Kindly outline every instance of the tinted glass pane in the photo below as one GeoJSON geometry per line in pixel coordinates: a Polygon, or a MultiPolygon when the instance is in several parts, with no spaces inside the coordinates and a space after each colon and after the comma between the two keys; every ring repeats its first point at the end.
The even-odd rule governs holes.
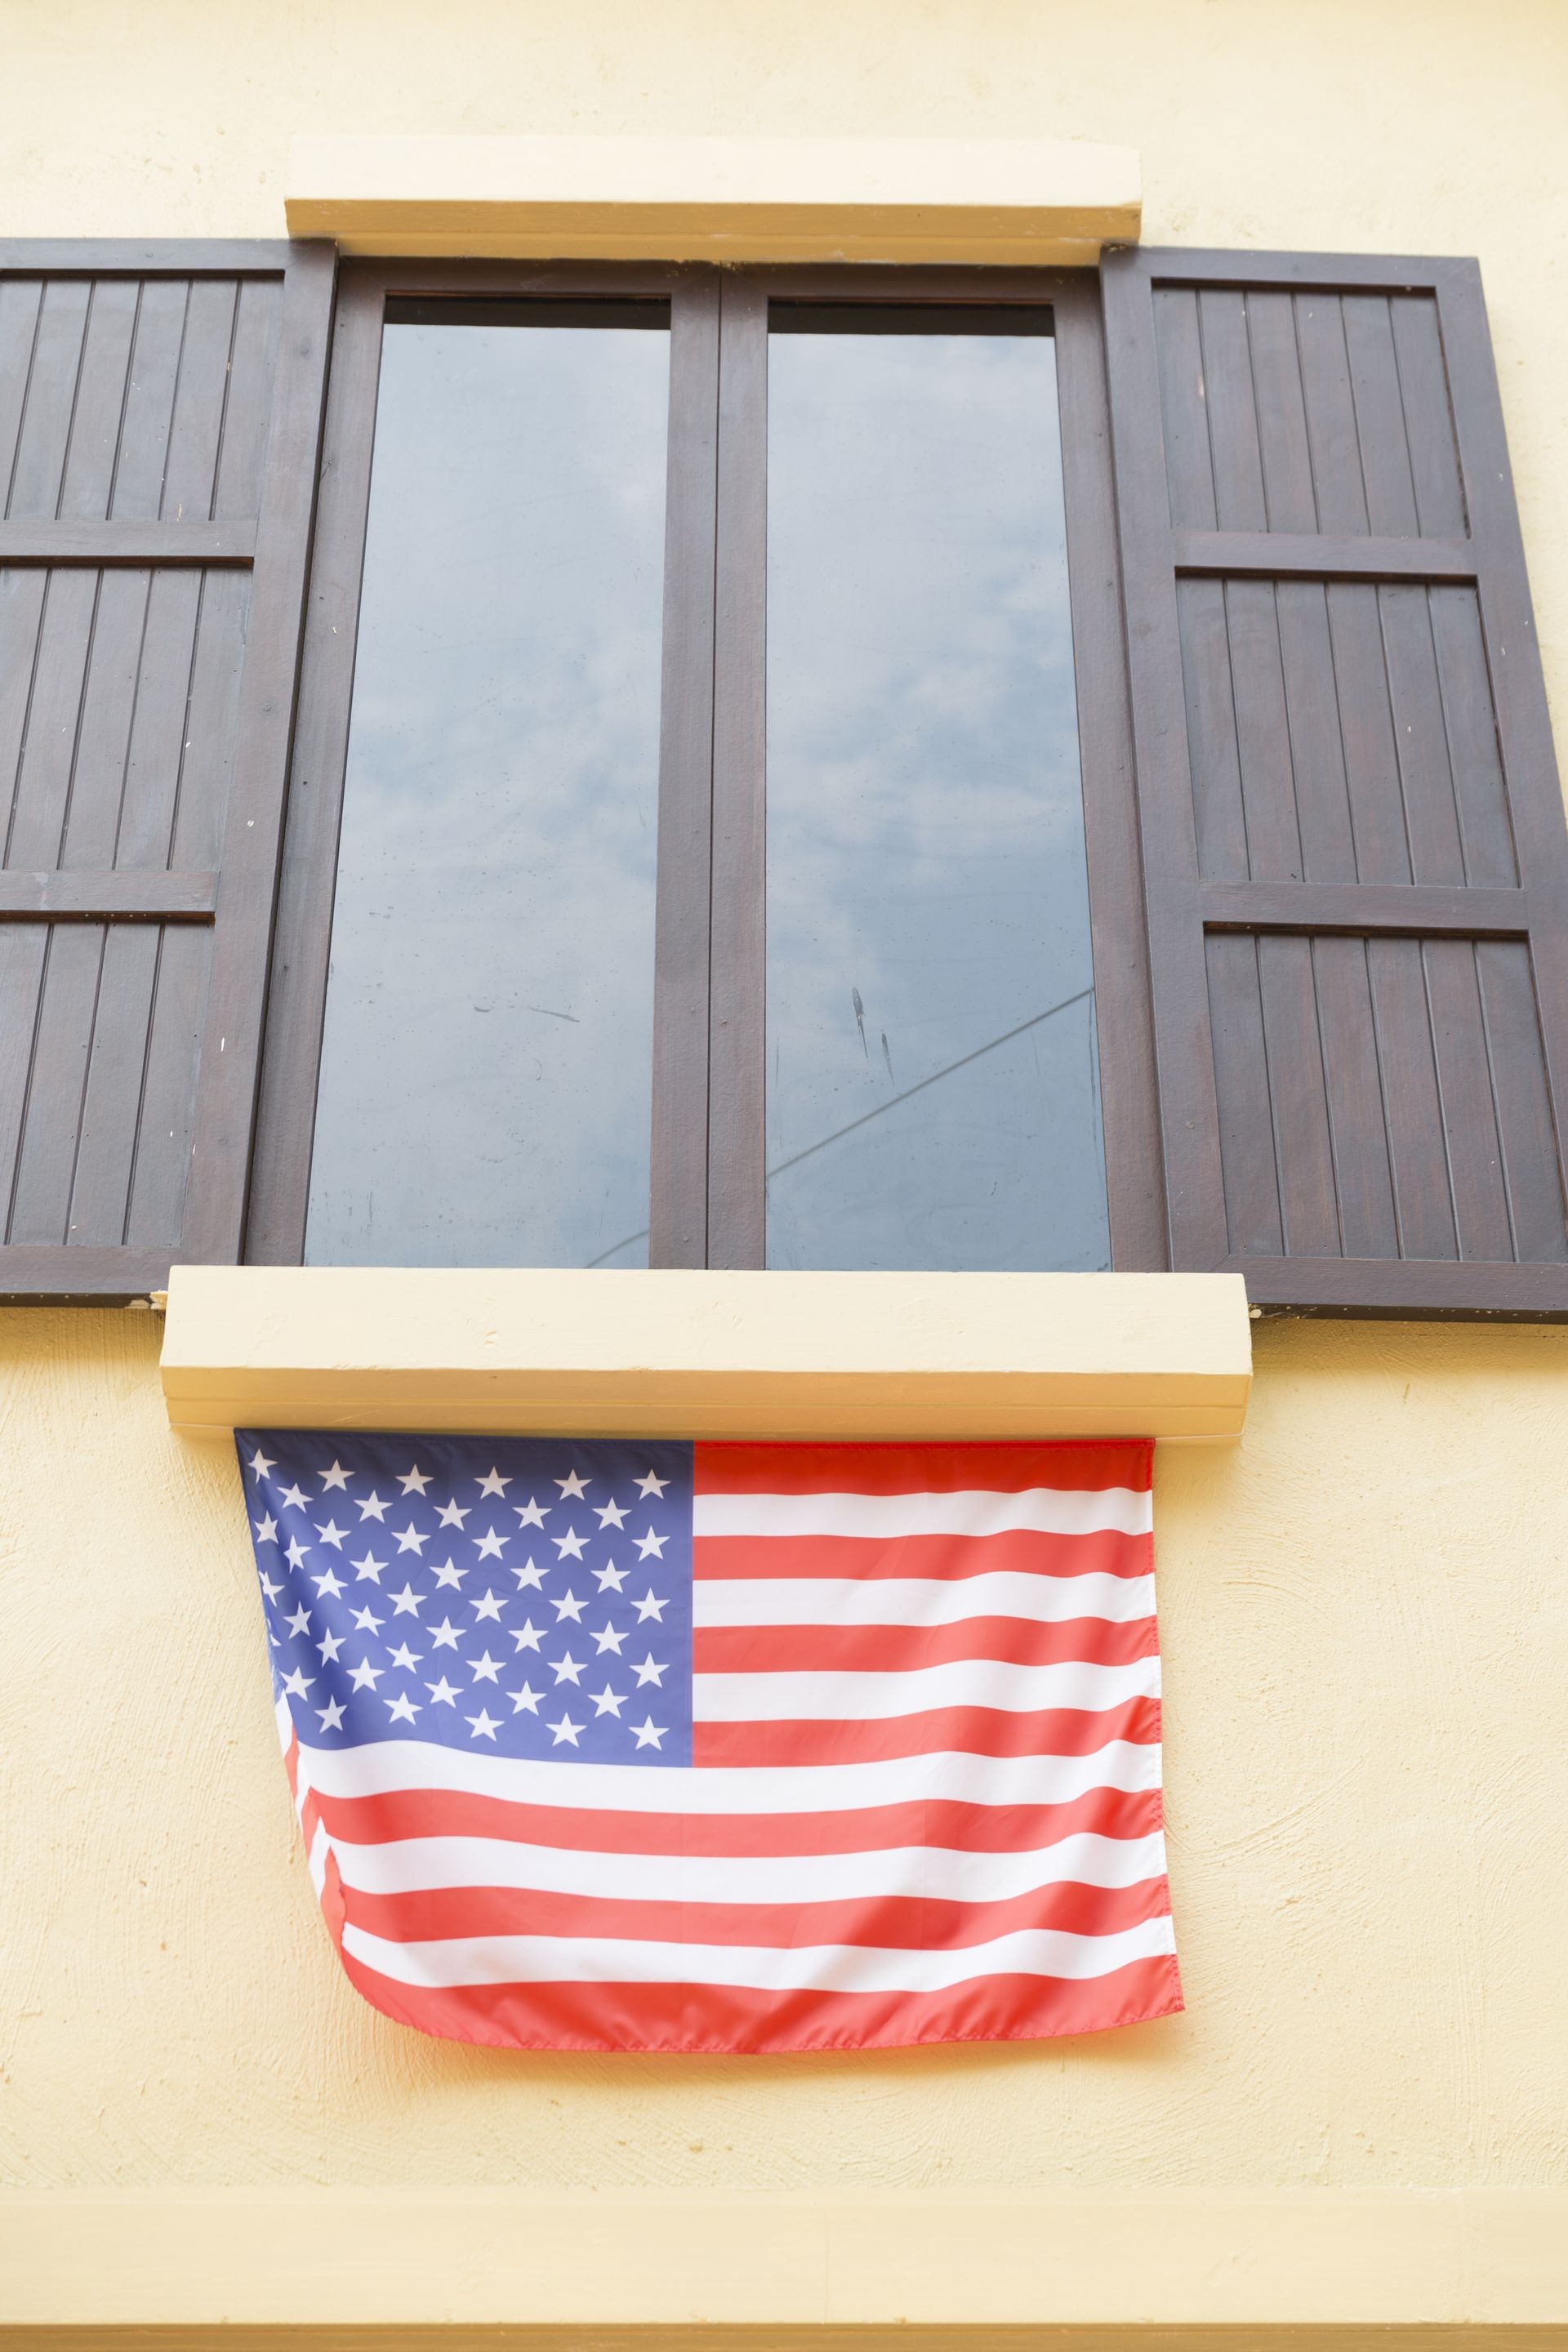
{"type": "Polygon", "coordinates": [[[646,1261],[657,781],[668,340],[665,308],[427,304],[390,311],[384,336],[306,1255],[312,1263],[626,1265],[646,1261]]]}
{"type": "Polygon", "coordinates": [[[1097,1268],[1109,1257],[1053,343],[1039,315],[775,311],[769,367],[767,1129],[767,1262],[774,1266],[963,1269],[1097,1268]]]}

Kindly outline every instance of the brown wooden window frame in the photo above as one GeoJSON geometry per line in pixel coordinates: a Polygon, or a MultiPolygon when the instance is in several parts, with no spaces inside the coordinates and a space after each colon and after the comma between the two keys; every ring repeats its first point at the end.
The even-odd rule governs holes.
{"type": "Polygon", "coordinates": [[[61,583],[60,623],[11,629],[0,701],[23,851],[0,875],[0,1155],[12,1170],[0,1300],[101,1303],[146,1297],[176,1264],[302,1261],[384,315],[388,297],[647,297],[669,304],[671,373],[657,894],[650,1263],[664,1266],[763,1265],[766,385],[769,301],[1048,307],[1057,344],[1071,614],[1111,1251],[1119,1270],[1237,1271],[1263,1312],[1568,1320],[1568,845],[1479,265],[1449,258],[1120,248],[1090,270],[345,260],[327,243],[0,242],[0,565],[61,583]],[[201,663],[163,631],[143,662],[118,586],[105,646],[80,578],[175,577],[251,578],[248,625],[201,663]],[[236,415],[266,436],[251,506],[179,488],[194,448],[236,415]],[[233,326],[226,373],[213,280],[277,288],[268,406],[259,410],[254,331],[233,326]],[[216,833],[197,855],[153,836],[193,744],[216,833]],[[174,280],[205,323],[171,343],[174,280]],[[1232,612],[1253,614],[1238,664],[1232,612]],[[1370,614],[1362,660],[1348,608],[1370,614]]]}
{"type": "Polygon", "coordinates": [[[670,390],[656,922],[649,1265],[761,1268],[764,1263],[765,559],[767,331],[770,301],[1049,308],[1058,356],[1068,564],[1112,1258],[1118,1269],[1158,1270],[1167,1258],[1098,272],[850,266],[759,267],[352,261],[341,269],[245,1253],[248,1263],[300,1264],[303,1256],[383,328],[387,302],[396,299],[659,298],[670,305],[670,390]]]}

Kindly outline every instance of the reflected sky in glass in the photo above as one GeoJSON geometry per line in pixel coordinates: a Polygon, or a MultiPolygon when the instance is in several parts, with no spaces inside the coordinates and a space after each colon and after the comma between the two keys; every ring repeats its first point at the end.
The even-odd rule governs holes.
{"type": "Polygon", "coordinates": [[[1110,1260],[1053,341],[1040,332],[963,331],[953,311],[896,320],[897,331],[819,331],[821,314],[803,311],[783,333],[776,306],[769,362],[767,1051],[767,1264],[791,1268],[1098,1269],[1110,1260]]]}
{"type": "Polygon", "coordinates": [[[655,858],[668,351],[663,306],[395,305],[385,326],[306,1247],[307,1262],[451,1265],[645,1264],[647,1224],[655,858]]]}

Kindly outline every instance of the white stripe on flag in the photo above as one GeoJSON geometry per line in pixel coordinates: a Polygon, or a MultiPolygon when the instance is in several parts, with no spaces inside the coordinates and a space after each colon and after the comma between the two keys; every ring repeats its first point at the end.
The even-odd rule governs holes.
{"type": "Polygon", "coordinates": [[[1151,1655],[1130,1665],[1110,1666],[1075,1661],[1029,1666],[984,1659],[955,1660],[900,1671],[875,1672],[820,1671],[698,1674],[693,1680],[693,1714],[695,1722],[879,1720],[950,1707],[981,1707],[1018,1714],[1063,1708],[1100,1712],[1139,1699],[1160,1696],[1160,1659],[1151,1655]]]}
{"type": "Polygon", "coordinates": [[[1099,1788],[1136,1794],[1160,1786],[1159,1744],[1113,1741],[1089,1754],[996,1757],[934,1750],[902,1759],[827,1766],[735,1768],[620,1767],[472,1756],[429,1742],[392,1740],[347,1748],[303,1748],[313,1788],[325,1796],[346,1799],[420,1789],[486,1796],[543,1806],[622,1811],[731,1815],[840,1811],[901,1802],[942,1801],[1006,1806],[1063,1803],[1099,1788]]]}
{"type": "Polygon", "coordinates": [[[506,1887],[567,1895],[664,1902],[792,1905],[898,1895],[961,1903],[1003,1902],[1066,1882],[1118,1890],[1164,1875],[1164,1844],[1159,1832],[1126,1840],[1078,1832],[1044,1847],[1020,1852],[977,1852],[920,1846],[807,1855],[713,1857],[566,1849],[478,1837],[426,1837],[368,1845],[336,1841],[332,1848],[345,1885],[377,1896],[451,1888],[506,1887]]]}
{"type": "Polygon", "coordinates": [[[497,1937],[395,1943],[348,1924],[342,1937],[344,1952],[395,1981],[429,1988],[531,1982],[709,1984],[779,1991],[805,1989],[876,1993],[939,1991],[978,1978],[1008,1973],[1088,1980],[1137,1960],[1174,1951],[1170,1916],[1163,1915],[1136,1927],[1098,1937],[1057,1930],[1023,1930],[960,1949],[931,1951],[834,1945],[774,1948],[612,1939],[497,1937]]]}
{"type": "Polygon", "coordinates": [[[324,1826],[318,1822],[308,1853],[308,1866],[318,1900],[321,1895],[325,1882],[327,1857],[332,1850],[324,1826]]]}
{"type": "Polygon", "coordinates": [[[699,1537],[848,1537],[883,1538],[927,1535],[980,1537],[1015,1530],[1076,1536],[1104,1530],[1141,1536],[1152,1531],[1152,1496],[1149,1491],[1121,1488],[1085,1491],[1035,1488],[1015,1492],[967,1491],[874,1495],[849,1493],[698,1493],[694,1501],[693,1533],[699,1537]]]}
{"type": "Polygon", "coordinates": [[[870,1625],[939,1626],[981,1616],[1012,1617],[1037,1622],[1060,1622],[1092,1617],[1121,1623],[1151,1617],[1154,1611],[1153,1576],[1119,1577],[1096,1571],[1058,1576],[995,1571],[952,1579],[794,1577],[786,1579],[725,1579],[697,1576],[693,1588],[693,1620],[695,1626],[870,1625]]]}

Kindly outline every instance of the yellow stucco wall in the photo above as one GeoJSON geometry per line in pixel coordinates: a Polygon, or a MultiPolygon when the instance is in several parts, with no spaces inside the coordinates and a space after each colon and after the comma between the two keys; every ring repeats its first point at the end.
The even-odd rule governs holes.
{"type": "Polygon", "coordinates": [[[273,1731],[254,1579],[230,1445],[170,1435],[155,1374],[155,1316],[16,1312],[0,1317],[6,1904],[0,2000],[0,2179],[39,2186],[497,2184],[822,2190],[1552,2184],[1563,2180],[1568,2042],[1559,2028],[1568,1912],[1559,1856],[1568,1791],[1563,1678],[1568,1650],[1568,1332],[1285,1324],[1259,1328],[1255,1400],[1239,1448],[1163,1449],[1157,1463],[1157,1571],[1167,1665],[1171,1870],[1189,2009],[1180,2020],[1064,2044],[792,2061],[524,2058],[429,2042],[383,2021],[340,1978],[302,1864],[273,1731]]]}
{"type": "Polygon", "coordinates": [[[1568,406],[1560,394],[1568,375],[1568,7],[1552,0],[275,0],[264,8],[225,0],[6,0],[1,7],[8,103],[0,124],[0,234],[280,235],[288,141],[305,133],[742,134],[1087,140],[1138,148],[1144,163],[1144,241],[1480,256],[1493,321],[1542,635],[1559,710],[1568,691],[1568,406]]]}
{"type": "MultiPolygon", "coordinates": [[[[1190,2008],[1182,2020],[1066,2045],[778,2063],[517,2058],[426,2042],[374,2016],[337,1976],[299,1859],[268,1714],[251,1572],[226,1451],[167,1432],[152,1315],[0,1315],[0,1769],[5,1893],[0,1916],[0,2181],[41,2189],[492,2189],[1014,2195],[1564,2189],[1568,2051],[1561,2028],[1568,1770],[1568,1332],[1284,1324],[1262,1328],[1247,1433],[1237,1451],[1163,1454],[1157,1493],[1174,1898],[1190,2008]]],[[[283,0],[262,10],[217,0],[9,0],[0,230],[22,236],[279,234],[286,142],[297,131],[650,131],[1083,137],[1142,149],[1149,240],[1479,254],[1492,315],[1550,688],[1568,710],[1568,7],[1550,0],[283,0]]],[[[84,2315],[43,2287],[32,2315],[84,2315]]]]}

